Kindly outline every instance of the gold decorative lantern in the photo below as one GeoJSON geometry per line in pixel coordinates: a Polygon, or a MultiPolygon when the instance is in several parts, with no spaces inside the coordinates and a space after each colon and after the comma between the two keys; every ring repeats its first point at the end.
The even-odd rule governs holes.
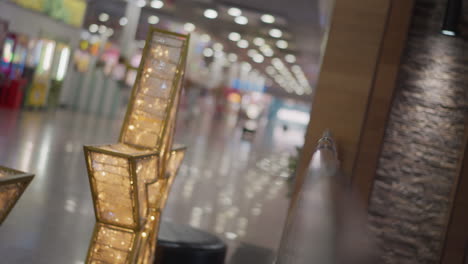
{"type": "Polygon", "coordinates": [[[165,204],[172,183],[185,154],[185,147],[172,145],[177,109],[179,102],[187,55],[189,36],[151,29],[146,42],[139,70],[120,135],[119,143],[111,145],[93,146],[85,146],[84,149],[97,222],[94,231],[87,258],[87,263],[152,263],[154,256],[161,212],[165,204]]]}
{"type": "Polygon", "coordinates": [[[18,200],[34,177],[34,175],[26,173],[12,169],[0,166],[0,226],[8,215],[18,200]]]}

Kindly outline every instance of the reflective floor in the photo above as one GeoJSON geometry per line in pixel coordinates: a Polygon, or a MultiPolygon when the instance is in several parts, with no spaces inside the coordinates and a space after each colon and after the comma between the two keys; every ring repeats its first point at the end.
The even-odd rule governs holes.
{"type": "MultiPolygon", "coordinates": [[[[302,144],[304,128],[298,127],[285,130],[278,120],[264,120],[253,138],[244,139],[236,114],[217,114],[212,97],[199,98],[195,105],[181,109],[179,116],[176,141],[188,145],[188,152],[174,184],[163,218],[170,221],[190,225],[216,234],[229,245],[228,263],[270,263],[279,242],[288,204],[289,183],[285,180],[290,173],[287,168],[289,155],[295,153],[295,147],[302,144]]],[[[121,117],[111,118],[63,110],[52,112],[19,112],[0,108],[0,164],[37,174],[35,178],[0,229],[0,263],[71,264],[84,263],[89,241],[95,221],[82,147],[86,144],[116,143],[121,123],[121,117]]]]}

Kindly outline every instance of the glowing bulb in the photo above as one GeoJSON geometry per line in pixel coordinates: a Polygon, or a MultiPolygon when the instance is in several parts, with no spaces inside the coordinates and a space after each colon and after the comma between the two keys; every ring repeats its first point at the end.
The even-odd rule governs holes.
{"type": "Polygon", "coordinates": [[[248,24],[248,20],[247,17],[243,16],[239,16],[237,17],[236,17],[234,21],[236,21],[234,22],[241,25],[245,25],[248,24]]]}
{"type": "Polygon", "coordinates": [[[203,51],[203,55],[206,57],[212,57],[214,53],[212,49],[210,48],[205,48],[203,51]]]}
{"type": "Polygon", "coordinates": [[[284,40],[279,40],[276,42],[276,46],[281,49],[285,49],[288,48],[288,42],[284,40]]]}
{"type": "Polygon", "coordinates": [[[240,8],[232,7],[228,9],[228,13],[231,17],[232,16],[236,17],[241,15],[242,13],[243,12],[239,9],[240,8]]]}
{"type": "Polygon", "coordinates": [[[286,62],[291,63],[295,63],[296,61],[296,56],[295,56],[292,54],[287,54],[285,57],[286,62]]]}
{"type": "Polygon", "coordinates": [[[127,25],[128,21],[129,20],[125,17],[123,17],[119,20],[119,24],[122,26],[123,26],[127,25]]]}
{"type": "Polygon", "coordinates": [[[275,17],[269,14],[265,14],[261,16],[261,20],[262,22],[270,24],[275,22],[275,17]]]}
{"type": "Polygon", "coordinates": [[[101,34],[103,34],[107,31],[107,27],[103,25],[101,25],[100,27],[99,25],[99,30],[97,31],[101,34]]]}
{"type": "Polygon", "coordinates": [[[101,13],[98,18],[99,20],[99,21],[103,22],[107,22],[109,19],[109,15],[106,13],[101,13]]]}
{"type": "Polygon", "coordinates": [[[212,9],[206,9],[204,12],[204,16],[209,19],[213,19],[217,18],[218,14],[218,12],[216,10],[212,9]]]}
{"type": "Polygon", "coordinates": [[[257,50],[253,49],[249,49],[247,53],[249,57],[253,57],[257,54],[258,54],[257,50]]]}
{"type": "Polygon", "coordinates": [[[276,28],[273,29],[272,28],[269,32],[269,35],[272,37],[277,38],[281,38],[283,34],[281,30],[276,28]]]}
{"type": "Polygon", "coordinates": [[[91,24],[89,27],[89,31],[92,33],[96,33],[99,29],[99,26],[95,24],[91,24]]]}
{"type": "Polygon", "coordinates": [[[142,8],[146,6],[146,1],[144,0],[138,0],[136,3],[137,6],[141,8],[142,8]]]}
{"type": "Polygon", "coordinates": [[[149,24],[153,24],[153,25],[158,23],[160,20],[157,16],[153,15],[148,17],[148,22],[149,24]]]}
{"type": "Polygon", "coordinates": [[[265,40],[263,38],[257,37],[255,39],[254,37],[253,43],[257,46],[261,46],[265,45],[265,40]]]}
{"type": "Polygon", "coordinates": [[[231,32],[228,36],[228,39],[232,41],[239,41],[241,39],[241,35],[239,33],[235,32],[231,32]]]}
{"type": "Polygon", "coordinates": [[[244,39],[240,40],[237,42],[237,46],[240,48],[246,48],[250,45],[249,44],[247,40],[242,40],[244,39]]]}
{"type": "Polygon", "coordinates": [[[257,53],[254,57],[253,55],[253,61],[257,63],[262,63],[264,61],[264,57],[260,54],[257,53]]]}
{"type": "Polygon", "coordinates": [[[164,5],[164,3],[162,1],[158,0],[153,0],[150,4],[151,7],[157,9],[159,9],[163,7],[164,5]]]}
{"type": "Polygon", "coordinates": [[[236,54],[232,53],[231,52],[228,56],[228,60],[231,62],[236,62],[238,58],[236,54]]]}
{"type": "Polygon", "coordinates": [[[196,28],[196,26],[192,23],[185,23],[184,26],[184,30],[188,32],[193,32],[196,28]]]}

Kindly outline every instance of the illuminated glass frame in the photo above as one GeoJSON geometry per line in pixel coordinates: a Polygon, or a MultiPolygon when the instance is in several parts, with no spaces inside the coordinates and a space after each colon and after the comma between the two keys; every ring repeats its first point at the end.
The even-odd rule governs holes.
{"type": "Polygon", "coordinates": [[[185,146],[173,146],[173,140],[177,110],[181,93],[189,43],[189,36],[152,28],[148,35],[139,69],[120,134],[119,143],[111,145],[93,146],[85,146],[84,150],[96,217],[96,223],[88,252],[87,263],[140,263],[153,263],[161,212],[165,205],[172,184],[185,153],[185,146]]]}

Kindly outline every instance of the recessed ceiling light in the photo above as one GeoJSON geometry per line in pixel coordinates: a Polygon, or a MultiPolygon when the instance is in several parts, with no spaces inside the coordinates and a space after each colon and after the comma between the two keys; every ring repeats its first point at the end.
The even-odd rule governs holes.
{"type": "Polygon", "coordinates": [[[269,66],[266,67],[266,71],[269,75],[273,75],[277,72],[276,71],[274,68],[275,67],[269,66]]]}
{"type": "Polygon", "coordinates": [[[213,49],[216,51],[222,51],[224,47],[223,46],[222,44],[217,42],[218,43],[214,43],[213,45],[213,49]]]}
{"type": "Polygon", "coordinates": [[[109,19],[109,15],[106,13],[101,13],[98,18],[99,20],[99,21],[103,22],[107,22],[109,19]]]}
{"type": "Polygon", "coordinates": [[[200,37],[200,40],[203,42],[209,42],[211,39],[210,35],[206,34],[202,34],[200,37]]]}
{"type": "Polygon", "coordinates": [[[96,33],[99,29],[99,26],[96,24],[91,24],[89,27],[89,31],[92,33],[96,33]]]}
{"type": "Polygon", "coordinates": [[[146,6],[146,1],[144,0],[138,0],[136,3],[137,6],[141,8],[142,8],[146,6]]]}
{"type": "Polygon", "coordinates": [[[119,23],[122,27],[123,26],[127,25],[128,21],[129,20],[125,17],[121,17],[123,18],[120,18],[119,23]]]}
{"type": "Polygon", "coordinates": [[[103,25],[99,26],[98,32],[101,34],[103,34],[107,31],[107,27],[103,25]]]}
{"type": "Polygon", "coordinates": [[[241,39],[241,35],[239,33],[235,32],[231,32],[228,36],[229,40],[234,41],[239,41],[241,39]]]}
{"type": "Polygon", "coordinates": [[[108,28],[106,32],[107,36],[110,37],[114,34],[114,30],[112,28],[108,28]]]}
{"type": "Polygon", "coordinates": [[[254,37],[253,43],[257,46],[263,46],[265,44],[265,40],[264,39],[260,37],[256,37],[255,39],[254,37]]]}
{"type": "Polygon", "coordinates": [[[240,40],[237,42],[237,46],[240,48],[246,48],[250,45],[249,44],[247,40],[242,40],[244,39],[240,40]]]}
{"type": "Polygon", "coordinates": [[[284,40],[279,40],[276,42],[276,46],[281,49],[285,49],[288,48],[288,42],[284,40]]]}
{"type": "Polygon", "coordinates": [[[239,16],[243,13],[242,12],[239,8],[233,7],[232,7],[228,9],[228,14],[231,16],[239,16]]]}
{"type": "Polygon", "coordinates": [[[207,9],[204,11],[204,15],[206,18],[213,19],[217,18],[218,14],[218,12],[216,10],[212,9],[207,9]]]}
{"type": "Polygon", "coordinates": [[[274,55],[274,51],[270,48],[266,49],[263,49],[262,52],[266,57],[272,57],[274,55]]]}
{"type": "Polygon", "coordinates": [[[236,62],[238,57],[237,56],[236,54],[232,53],[231,52],[228,56],[228,60],[231,62],[236,62]]]}
{"type": "Polygon", "coordinates": [[[254,57],[253,55],[253,61],[257,63],[262,63],[264,61],[264,57],[260,54],[257,53],[254,57]]]}
{"type": "Polygon", "coordinates": [[[291,68],[293,72],[301,72],[302,71],[299,65],[293,65],[291,68]]]}
{"type": "Polygon", "coordinates": [[[285,57],[286,62],[291,63],[295,63],[296,61],[296,56],[292,54],[287,54],[285,57]]]}
{"type": "Polygon", "coordinates": [[[257,53],[258,55],[258,51],[254,49],[249,49],[247,53],[247,55],[250,57],[254,57],[257,53]]]}
{"type": "Polygon", "coordinates": [[[248,62],[242,62],[241,66],[242,68],[243,69],[248,72],[249,71],[253,68],[252,67],[248,62]]]}
{"type": "Polygon", "coordinates": [[[243,16],[237,16],[234,21],[236,21],[234,22],[241,25],[245,25],[248,24],[248,20],[247,17],[243,16]]]}
{"type": "Polygon", "coordinates": [[[265,14],[261,16],[261,20],[262,22],[270,24],[275,22],[275,17],[269,14],[265,14]]]}
{"type": "Polygon", "coordinates": [[[210,48],[205,48],[203,51],[203,55],[206,57],[212,57],[214,53],[212,49],[210,48]]]}
{"type": "Polygon", "coordinates": [[[148,22],[149,24],[153,24],[153,25],[158,23],[160,20],[157,16],[153,15],[148,17],[148,22]]]}
{"type": "Polygon", "coordinates": [[[151,7],[157,9],[159,9],[163,7],[164,6],[164,2],[159,0],[153,0],[150,4],[151,7]]]}
{"type": "Polygon", "coordinates": [[[279,38],[282,37],[283,34],[281,30],[276,28],[273,29],[272,28],[269,32],[269,35],[275,38],[279,38]]]}
{"type": "Polygon", "coordinates": [[[192,23],[185,23],[184,26],[184,30],[188,32],[193,32],[196,28],[196,26],[192,23]]]}

